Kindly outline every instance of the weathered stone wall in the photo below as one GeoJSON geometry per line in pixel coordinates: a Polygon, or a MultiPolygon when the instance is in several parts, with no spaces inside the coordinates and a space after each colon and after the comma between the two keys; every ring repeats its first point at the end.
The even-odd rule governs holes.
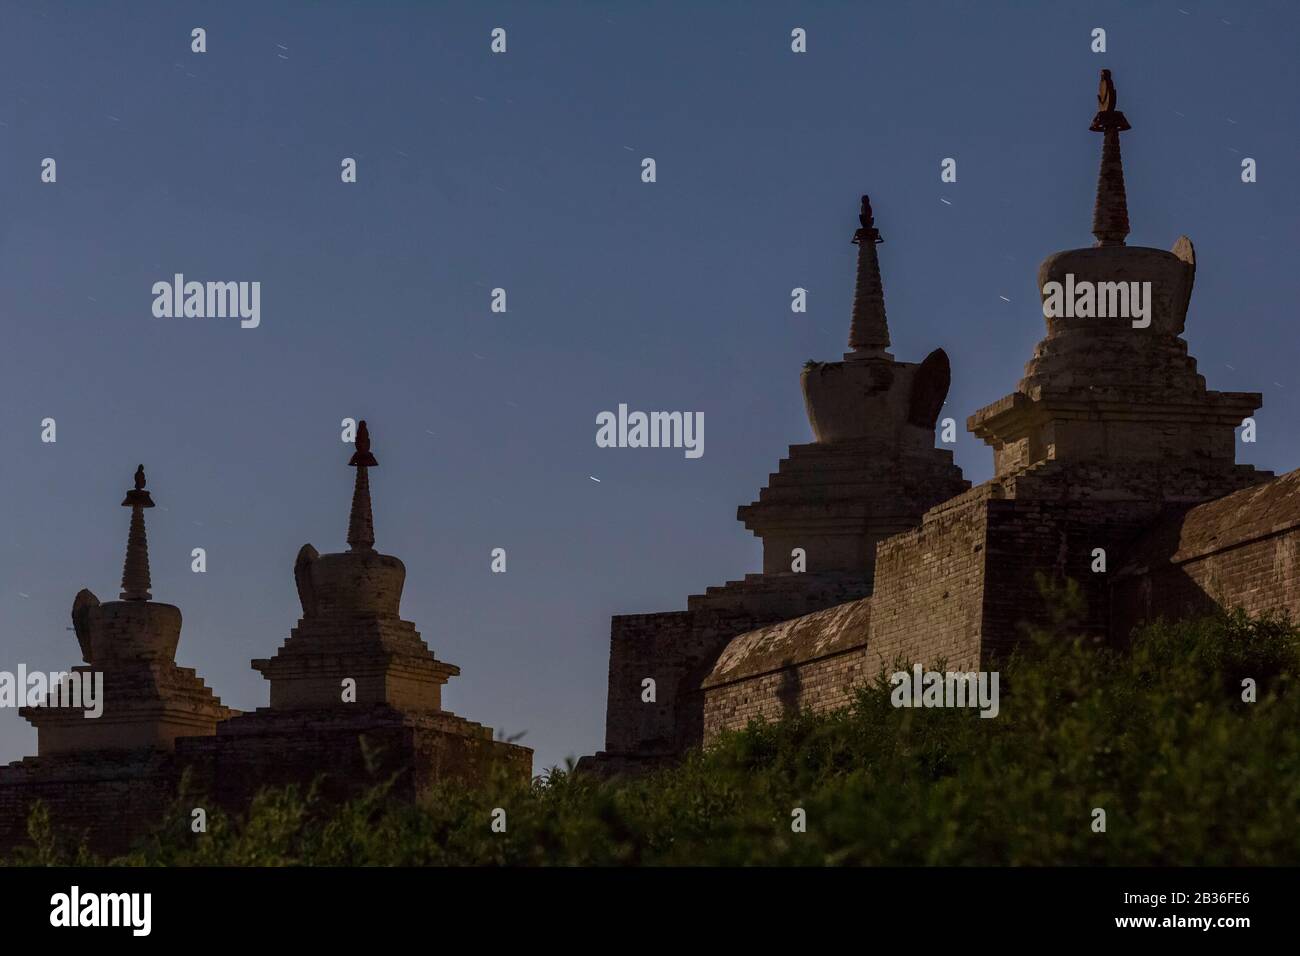
{"type": "Polygon", "coordinates": [[[745,613],[683,611],[654,614],[616,616],[612,620],[605,751],[612,753],[675,754],[702,740],[703,716],[692,713],[701,708],[690,699],[721,650],[734,635],[769,622],[773,618],[745,613]],[[655,680],[655,702],[643,701],[643,682],[647,677],[655,680]]]}
{"type": "Polygon", "coordinates": [[[370,787],[393,778],[392,796],[409,800],[421,798],[439,780],[473,785],[485,782],[497,763],[522,780],[531,777],[531,749],[492,740],[490,729],[447,713],[406,714],[382,704],[358,704],[343,708],[283,711],[263,709],[223,723],[214,737],[177,740],[177,761],[192,769],[195,788],[212,796],[219,806],[236,810],[244,808],[261,787],[296,784],[304,789],[320,776],[322,794],[340,800],[358,796],[370,787]]]}
{"type": "Polygon", "coordinates": [[[345,800],[393,777],[392,797],[413,801],[426,795],[437,782],[448,781],[469,786],[484,783],[498,766],[522,781],[531,776],[532,750],[492,739],[491,730],[448,713],[405,714],[383,705],[358,705],[321,711],[257,711],[221,723],[215,736],[177,738],[175,754],[156,749],[99,751],[28,758],[0,768],[0,854],[27,840],[26,818],[35,800],[45,801],[56,829],[70,835],[85,833],[90,849],[102,855],[117,855],[129,849],[131,842],[159,825],[178,790],[183,771],[190,770],[189,790],[195,806],[242,813],[261,788],[297,784],[303,791],[321,776],[321,794],[331,800],[345,800]]]}
{"type": "Polygon", "coordinates": [[[1113,581],[1144,534],[1194,503],[1207,501],[1270,481],[1272,474],[1244,466],[1149,465],[1141,463],[1096,461],[1064,465],[1053,461],[998,484],[1015,497],[989,501],[981,665],[987,667],[1021,640],[1024,626],[1047,627],[1053,618],[1052,598],[1044,598],[1038,583],[1039,573],[1058,586],[1067,577],[1079,584],[1085,604],[1084,616],[1071,622],[1074,629],[1112,639],[1122,636],[1113,621],[1113,581]],[[1106,553],[1106,572],[1094,572],[1094,550],[1100,548],[1106,553]]]}
{"type": "Polygon", "coordinates": [[[1207,612],[1216,606],[1241,608],[1254,615],[1267,611],[1283,611],[1300,621],[1300,469],[1272,481],[1171,516],[1139,541],[1114,581],[1112,599],[1115,631],[1123,637],[1141,622],[1161,617],[1172,619],[1207,612]]]}
{"type": "Polygon", "coordinates": [[[690,611],[623,615],[612,617],[607,688],[605,751],[613,753],[670,751],[675,735],[675,708],[677,687],[680,682],[685,656],[677,652],[691,640],[696,616],[690,611]],[[642,703],[642,682],[648,676],[656,681],[656,703],[642,703]]]}
{"type": "Polygon", "coordinates": [[[1021,499],[988,501],[986,565],[983,620],[979,665],[987,669],[1023,639],[1025,627],[1047,628],[1062,609],[1050,589],[1062,587],[1068,577],[1078,584],[1083,600],[1082,616],[1070,620],[1075,631],[1103,637],[1108,633],[1110,575],[1124,548],[1148,521],[1153,506],[1145,503],[1119,502],[1067,502],[1021,499]],[[1093,572],[1095,548],[1105,551],[1107,572],[1093,572]]]}
{"type": "Polygon", "coordinates": [[[84,835],[90,848],[105,854],[120,854],[128,850],[132,842],[161,823],[171,801],[176,794],[180,774],[170,753],[148,749],[30,757],[0,768],[0,853],[7,853],[17,845],[28,843],[26,828],[29,812],[38,799],[48,808],[52,825],[58,833],[78,840],[84,835]]]}
{"type": "Polygon", "coordinates": [[[867,673],[867,651],[865,645],[828,657],[787,667],[704,690],[704,743],[709,745],[722,731],[743,729],[754,719],[774,721],[796,712],[827,712],[848,706],[853,700],[855,689],[873,676],[867,673]]]}
{"type": "Polygon", "coordinates": [[[893,664],[896,659],[930,663],[944,657],[952,666],[973,667],[978,661],[983,618],[987,530],[987,487],[982,485],[928,512],[919,528],[886,540],[878,547],[867,658],[868,671],[874,673],[893,664]]]}
{"type": "Polygon", "coordinates": [[[812,573],[753,575],[689,598],[687,611],[612,617],[607,705],[605,750],[584,764],[591,768],[603,763],[609,769],[624,756],[637,763],[675,755],[704,741],[704,700],[702,684],[729,641],[737,635],[770,624],[861,598],[870,591],[870,581],[860,573],[812,573]],[[647,678],[655,679],[656,701],[644,702],[642,682],[647,678]]]}
{"type": "Polygon", "coordinates": [[[850,704],[855,687],[870,676],[865,674],[866,646],[871,610],[870,597],[742,634],[730,641],[702,686],[704,743],[710,743],[723,730],[744,728],[752,719],[776,720],[797,711],[825,712],[850,704]]]}
{"type": "Polygon", "coordinates": [[[705,743],[723,730],[743,728],[752,718],[775,720],[795,710],[829,711],[852,702],[853,688],[899,662],[990,669],[1023,638],[1025,627],[1050,627],[1058,599],[1041,588],[1073,579],[1083,591],[1084,611],[1069,626],[1101,636],[1123,637],[1135,616],[1162,612],[1177,617],[1213,608],[1213,596],[1252,611],[1282,607],[1300,617],[1300,472],[1274,482],[1250,469],[1185,470],[1173,475],[1150,468],[1076,465],[1067,469],[1047,464],[1009,482],[991,482],[929,511],[920,528],[887,539],[878,549],[873,597],[747,631],[730,640],[702,684],[705,743]],[[1148,567],[1119,574],[1119,565],[1143,546],[1148,567]],[[1186,502],[1243,486],[1248,488],[1192,509],[1185,520],[1186,502]],[[1106,572],[1092,571],[1097,547],[1106,552],[1106,572]],[[1149,543],[1146,532],[1154,525],[1164,530],[1149,543]]]}

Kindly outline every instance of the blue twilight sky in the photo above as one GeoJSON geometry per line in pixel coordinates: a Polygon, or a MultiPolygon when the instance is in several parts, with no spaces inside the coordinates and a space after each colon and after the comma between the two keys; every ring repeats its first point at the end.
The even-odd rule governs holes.
{"type": "MultiPolygon", "coordinates": [[[[735,520],[791,444],[810,440],[797,380],[805,359],[836,360],[846,348],[858,194],[873,195],[895,355],[914,362],[941,344],[953,359],[947,413],[958,419],[1012,390],[1044,329],[1034,286],[1038,261],[1055,250],[1087,245],[1100,139],[1088,131],[1100,67],[1111,67],[1132,130],[1123,140],[1134,244],[1167,248],[1185,231],[1196,244],[1199,268],[1186,336],[1212,389],[1263,391],[1258,443],[1240,457],[1278,472],[1300,466],[1297,337],[1299,6],[1291,3],[761,3],[7,2],[0,3],[0,583],[0,670],[57,669],[79,662],[68,609],[81,586],[115,599],[130,512],[118,506],[137,463],[145,462],[157,508],[148,513],[155,599],[180,605],[186,619],[178,656],[235,708],[265,705],[268,687],[248,661],[273,654],[299,616],[291,566],[300,544],[343,550],[352,475],[338,431],[343,417],[368,418],[380,467],[371,474],[378,546],[407,564],[404,612],[439,656],[464,668],[444,697],[452,711],[524,738],[541,769],[602,747],[610,614],[683,609],[686,596],[760,568],[760,544],[735,520]],[[154,319],[150,286],[178,271],[193,279],[261,281],[261,328],[245,330],[231,319],[154,319]],[[618,406],[705,413],[705,453],[595,447],[595,415],[618,406]],[[340,183],[342,157],[358,159],[359,183],[340,183]],[[509,52],[492,56],[488,33],[506,27],[509,52]],[[507,288],[508,313],[489,312],[490,289],[507,288]],[[508,549],[508,573],[489,573],[492,548],[508,549]],[[794,286],[809,289],[808,314],[790,312],[794,286]],[[208,53],[190,53],[192,27],[207,28],[208,53]],[[942,158],[958,159],[958,183],[940,183],[942,158]],[[1092,28],[1107,29],[1108,53],[1089,52],[1092,28]],[[1240,183],[1244,156],[1258,160],[1258,183],[1240,183]],[[793,27],[808,30],[808,53],[790,52],[793,27]],[[192,548],[207,549],[207,574],[190,572],[192,548]],[[57,184],[40,183],[43,158],[57,159],[57,184]],[[57,419],[57,444],[39,441],[44,417],[57,419]],[[640,161],[657,160],[658,183],[641,183],[640,161]]],[[[0,711],[0,760],[35,752],[35,733],[10,709],[0,711]]],[[[955,457],[973,482],[990,476],[991,452],[963,431],[955,457]]]]}

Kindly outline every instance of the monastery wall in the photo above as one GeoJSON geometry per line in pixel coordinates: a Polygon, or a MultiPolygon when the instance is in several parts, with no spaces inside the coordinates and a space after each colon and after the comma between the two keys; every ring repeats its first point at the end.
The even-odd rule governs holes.
{"type": "Polygon", "coordinates": [[[609,763],[612,754],[635,758],[634,762],[675,755],[702,742],[705,734],[705,698],[701,688],[727,644],[738,634],[859,599],[869,592],[870,580],[862,573],[810,572],[753,575],[689,598],[687,611],[616,616],[612,618],[606,718],[606,744],[597,762],[609,763]],[[655,680],[655,701],[643,701],[643,680],[655,680]]]}
{"type": "Polygon", "coordinates": [[[1284,612],[1300,622],[1300,470],[1295,470],[1271,481],[1173,515],[1143,537],[1116,578],[1113,589],[1114,628],[1124,636],[1140,623],[1161,617],[1171,619],[1209,612],[1216,607],[1240,608],[1253,615],[1269,611],[1284,612]]]}
{"type": "Polygon", "coordinates": [[[775,720],[798,711],[829,711],[851,704],[855,688],[870,676],[866,674],[866,644],[873,599],[867,598],[742,634],[730,641],[701,685],[704,743],[710,743],[724,730],[742,729],[753,719],[775,720]]]}
{"type": "Polygon", "coordinates": [[[701,741],[703,733],[702,701],[693,693],[730,637],[768,623],[778,618],[750,613],[696,612],[687,611],[613,617],[612,621],[605,750],[613,753],[672,754],[701,741]],[[643,682],[648,677],[655,681],[655,702],[643,701],[643,682]]]}
{"type": "Polygon", "coordinates": [[[260,788],[297,784],[303,791],[320,777],[320,793],[331,800],[347,800],[392,779],[391,795],[406,800],[420,799],[442,780],[474,785],[486,782],[497,763],[521,779],[531,777],[531,749],[493,740],[490,729],[447,713],[404,713],[385,704],[357,705],[344,709],[287,712],[264,708],[219,726],[216,736],[179,739],[176,745],[176,761],[191,769],[195,790],[211,797],[216,804],[231,810],[244,810],[260,788]]]}
{"type": "MultiPolygon", "coordinates": [[[[1081,483],[1082,492],[1053,498],[999,498],[1000,483],[989,483],[929,511],[920,528],[889,538],[878,547],[873,597],[741,633],[728,642],[701,688],[704,743],[712,742],[722,731],[743,729],[752,719],[777,720],[796,711],[824,712],[850,705],[856,687],[900,663],[946,664],[953,669],[989,669],[1016,645],[1026,627],[1050,627],[1060,608],[1039,577],[1058,586],[1068,577],[1081,586],[1084,615],[1067,623],[1075,631],[1120,640],[1139,622],[1161,616],[1179,618],[1237,605],[1253,614],[1280,609],[1300,621],[1300,470],[1276,480],[1243,469],[1213,478],[1194,473],[1183,482],[1188,497],[1247,482],[1249,487],[1198,506],[1173,507],[1158,498],[1117,500],[1117,489],[1136,490],[1121,468],[1077,466],[1061,473],[1042,468],[1035,484],[1022,480],[1021,491],[1062,491],[1067,483],[1081,483]],[[1097,547],[1106,551],[1106,571],[1093,571],[1097,547]]],[[[1163,476],[1168,488],[1181,484],[1163,476]]]]}
{"type": "Polygon", "coordinates": [[[945,658],[952,666],[973,667],[978,661],[983,622],[988,520],[986,504],[987,490],[981,486],[927,512],[920,527],[886,540],[878,546],[867,658],[867,669],[873,673],[892,666],[896,660],[930,662],[945,658]]]}
{"type": "Polygon", "coordinates": [[[177,791],[179,775],[171,754],[154,749],[59,754],[51,757],[28,757],[0,768],[0,852],[6,852],[16,845],[28,843],[27,822],[31,808],[39,799],[48,809],[52,827],[61,835],[85,838],[92,849],[107,854],[120,854],[128,850],[133,841],[160,824],[177,791]]]}

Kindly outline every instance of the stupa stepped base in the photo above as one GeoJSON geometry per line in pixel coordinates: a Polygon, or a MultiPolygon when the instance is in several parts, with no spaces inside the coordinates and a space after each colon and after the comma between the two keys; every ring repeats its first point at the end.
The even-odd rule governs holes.
{"type": "Polygon", "coordinates": [[[461,672],[457,666],[438,660],[423,641],[412,623],[393,618],[374,617],[350,619],[303,619],[272,658],[252,660],[252,667],[271,682],[270,705],[279,708],[327,707],[342,702],[344,680],[352,680],[353,702],[360,704],[386,702],[402,709],[437,710],[441,705],[441,686],[461,672]]]}
{"type": "MultiPolygon", "coordinates": [[[[77,751],[134,749],[143,747],[170,748],[177,737],[210,734],[217,723],[237,714],[237,710],[224,706],[193,668],[179,667],[168,659],[110,660],[102,671],[102,713],[97,717],[87,717],[82,709],[46,706],[21,708],[19,713],[38,728],[38,753],[48,755],[77,751]]],[[[88,684],[97,668],[79,666],[70,670],[88,684]]]]}
{"type": "Polygon", "coordinates": [[[704,593],[688,596],[687,605],[689,612],[737,613],[760,617],[793,617],[870,594],[871,582],[868,573],[856,571],[795,572],[787,571],[748,574],[741,580],[707,588],[704,593]]]}
{"type": "Polygon", "coordinates": [[[792,570],[795,549],[802,549],[808,572],[859,570],[869,578],[874,566],[876,545],[885,538],[914,527],[926,509],[969,488],[947,450],[929,448],[904,451],[872,438],[792,446],[756,502],[738,509],[737,518],[764,541],[764,572],[773,573],[792,570]]]}

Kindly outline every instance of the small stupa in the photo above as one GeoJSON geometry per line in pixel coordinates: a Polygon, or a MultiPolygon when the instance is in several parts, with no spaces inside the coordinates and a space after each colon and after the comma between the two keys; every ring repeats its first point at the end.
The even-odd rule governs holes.
{"type": "Polygon", "coordinates": [[[222,704],[192,669],[177,666],[174,659],[183,621],[178,606],[153,601],[144,510],[154,507],[142,465],[135,471],[133,488],[127,492],[121,506],[132,508],[119,600],[103,603],[87,588],[77,594],[72,607],[72,621],[85,664],[71,670],[83,686],[102,679],[102,713],[93,717],[82,707],[56,706],[53,694],[47,705],[20,708],[20,714],[38,729],[38,755],[144,748],[170,749],[177,737],[214,734],[217,723],[237,713],[222,704]]]}
{"type": "Polygon", "coordinates": [[[808,362],[801,375],[801,384],[814,443],[793,446],[755,503],[739,508],[737,517],[764,542],[764,573],[790,573],[795,549],[802,549],[808,573],[845,573],[861,575],[869,592],[878,541],[915,526],[928,508],[969,488],[949,450],[935,448],[935,426],[951,383],[947,353],[936,348],[920,364],[896,361],[888,349],[890,342],[877,247],[882,241],[868,196],[861,197],[859,227],[851,239],[858,247],[855,289],[847,352],[839,362],[808,362]]]}
{"type": "Polygon", "coordinates": [[[347,464],[356,469],[347,537],[348,551],[321,555],[310,543],[301,547],[293,569],[303,616],[275,657],[253,661],[252,666],[270,682],[271,708],[340,707],[350,704],[384,703],[407,710],[441,711],[441,688],[460,668],[437,659],[417,633],[414,624],[400,619],[400,604],[406,573],[402,560],[376,551],[368,472],[379,464],[372,451],[367,422],[358,424],[354,453],[347,464]],[[355,682],[355,692],[345,704],[341,689],[346,679],[355,682]]]}
{"type": "MultiPolygon", "coordinates": [[[[1196,271],[1196,256],[1191,240],[1182,235],[1169,251],[1126,244],[1130,224],[1119,137],[1132,126],[1116,105],[1116,90],[1108,69],[1102,71],[1098,108],[1089,129],[1104,136],[1092,222],[1093,246],[1054,253],[1043,261],[1037,274],[1047,329],[1014,392],[970,416],[967,427],[993,447],[996,478],[1004,483],[1007,496],[1033,495],[1035,482],[1065,467],[1104,463],[1106,475],[1089,473],[1087,494],[1161,498],[1172,502],[1202,500],[1240,488],[1269,475],[1235,463],[1235,429],[1263,403],[1261,393],[1210,391],[1182,339],[1196,271]],[[1072,289],[1092,299],[1084,314],[1061,314],[1072,289]],[[1146,316],[1136,317],[1136,298],[1148,289],[1146,316]],[[1056,303],[1049,303],[1049,289],[1065,291],[1056,303]]],[[[1058,496],[1062,489],[1054,488],[1044,494],[1058,496]]]]}
{"type": "Polygon", "coordinates": [[[483,780],[497,764],[524,780],[531,775],[531,749],[492,738],[492,730],[442,709],[441,688],[460,668],[437,659],[411,623],[400,618],[400,604],[406,573],[402,560],[377,551],[368,471],[378,466],[366,421],[359,425],[349,466],[356,468],[345,552],[321,554],[309,543],[300,549],[293,569],[303,615],[272,658],[252,660],[252,667],[270,682],[270,705],[222,723],[214,737],[189,739],[178,745],[178,756],[194,771],[196,782],[225,806],[244,807],[261,786],[301,783],[323,774],[325,793],[346,797],[385,781],[393,781],[394,794],[415,799],[443,780],[483,780]]]}

